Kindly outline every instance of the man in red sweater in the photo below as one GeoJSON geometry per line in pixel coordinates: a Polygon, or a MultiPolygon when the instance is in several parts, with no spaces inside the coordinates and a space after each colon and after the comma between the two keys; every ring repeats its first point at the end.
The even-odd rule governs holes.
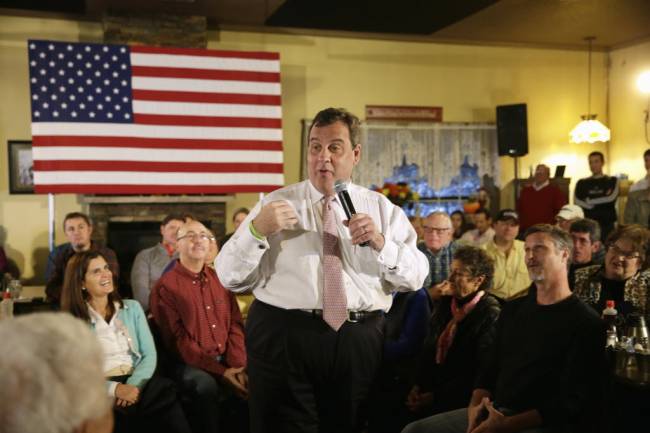
{"type": "Polygon", "coordinates": [[[550,171],[549,167],[543,164],[539,164],[536,168],[533,183],[522,190],[516,207],[520,217],[520,225],[522,234],[528,228],[536,224],[544,223],[553,225],[555,221],[555,217],[559,211],[568,201],[564,193],[559,188],[549,183],[550,171]]]}
{"type": "Polygon", "coordinates": [[[209,433],[217,432],[219,428],[218,408],[232,394],[245,399],[247,395],[246,357],[243,324],[240,311],[234,295],[221,285],[214,270],[204,265],[212,235],[204,225],[192,219],[178,230],[176,239],[179,258],[175,266],[158,280],[150,294],[150,308],[166,349],[176,355],[179,362],[174,365],[172,373],[182,392],[192,399],[191,409],[196,412],[187,417],[193,421],[193,430],[209,433]]]}

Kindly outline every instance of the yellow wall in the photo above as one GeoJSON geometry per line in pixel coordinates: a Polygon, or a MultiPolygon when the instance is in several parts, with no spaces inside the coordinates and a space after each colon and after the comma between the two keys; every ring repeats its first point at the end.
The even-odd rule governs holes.
{"type": "Polygon", "coordinates": [[[632,180],[638,180],[646,174],[643,162],[643,152],[650,148],[650,144],[646,140],[644,126],[645,110],[649,110],[650,95],[644,95],[637,89],[636,80],[641,72],[650,70],[650,41],[639,45],[613,51],[611,55],[610,86],[611,127],[612,131],[611,152],[613,167],[613,172],[627,173],[632,180]]]}
{"type": "MultiPolygon", "coordinates": [[[[494,122],[496,105],[524,102],[528,105],[530,155],[522,158],[520,175],[527,176],[529,167],[539,162],[568,164],[567,175],[575,179],[588,174],[586,155],[591,150],[606,150],[603,145],[568,145],[568,132],[587,109],[587,54],[583,52],[542,49],[472,46],[308,36],[298,36],[224,31],[210,33],[210,48],[278,51],[282,55],[283,117],[286,183],[299,181],[300,161],[300,120],[314,115],[318,110],[327,106],[342,106],[362,116],[366,104],[443,106],[445,121],[494,122]]],[[[101,27],[97,24],[0,16],[0,93],[0,151],[2,167],[6,167],[6,139],[30,139],[26,39],[35,37],[62,40],[101,40],[101,27]]],[[[42,196],[8,196],[7,175],[0,177],[0,224],[7,232],[6,247],[11,258],[17,261],[26,278],[33,277],[35,265],[40,276],[44,258],[43,253],[33,259],[33,250],[47,248],[47,199],[42,196]]],[[[592,108],[606,124],[607,56],[598,52],[594,57],[592,108]]],[[[82,208],[74,195],[57,195],[56,210],[57,225],[65,213],[82,208]]],[[[240,206],[253,206],[258,194],[241,194],[228,204],[229,212],[240,206]]],[[[513,177],[512,159],[502,158],[501,181],[503,185],[513,177]]],[[[64,240],[60,228],[57,232],[57,242],[64,240]]]]}

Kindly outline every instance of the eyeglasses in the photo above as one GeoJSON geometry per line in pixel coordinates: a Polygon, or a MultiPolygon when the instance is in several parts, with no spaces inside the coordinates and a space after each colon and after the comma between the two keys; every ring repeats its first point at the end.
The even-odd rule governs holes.
{"type": "Polygon", "coordinates": [[[431,234],[435,232],[437,235],[441,235],[447,232],[448,231],[452,229],[448,228],[441,228],[424,226],[423,225],[423,229],[424,233],[431,234]]]}
{"type": "Polygon", "coordinates": [[[177,238],[177,241],[187,238],[194,242],[206,240],[211,241],[215,240],[216,239],[212,236],[208,234],[203,232],[199,233],[191,232],[189,232],[184,235],[177,238]]]}
{"type": "Polygon", "coordinates": [[[453,271],[451,271],[448,277],[449,280],[451,280],[455,278],[468,278],[466,279],[474,278],[472,277],[474,276],[467,272],[453,271]]]}
{"type": "Polygon", "coordinates": [[[629,251],[629,252],[621,250],[619,247],[614,244],[608,246],[608,250],[612,252],[615,256],[622,257],[626,260],[633,260],[639,258],[640,258],[640,254],[634,251],[629,251]]]}

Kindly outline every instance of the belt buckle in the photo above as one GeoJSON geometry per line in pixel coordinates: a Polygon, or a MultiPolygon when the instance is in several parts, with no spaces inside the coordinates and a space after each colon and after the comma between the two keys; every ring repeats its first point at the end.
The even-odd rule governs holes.
{"type": "Polygon", "coordinates": [[[347,316],[348,316],[346,321],[350,322],[351,323],[359,323],[360,321],[360,319],[352,319],[352,314],[354,314],[356,313],[352,311],[348,311],[347,316]]]}

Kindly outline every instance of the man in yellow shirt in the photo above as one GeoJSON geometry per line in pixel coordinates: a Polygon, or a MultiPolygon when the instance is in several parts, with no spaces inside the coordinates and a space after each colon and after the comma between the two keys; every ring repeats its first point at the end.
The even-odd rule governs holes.
{"type": "Polygon", "coordinates": [[[524,243],[516,239],[519,232],[519,217],[515,210],[505,209],[499,212],[493,225],[494,233],[494,238],[482,247],[493,260],[495,268],[493,286],[489,292],[503,302],[525,295],[531,283],[525,261],[524,243]]]}

